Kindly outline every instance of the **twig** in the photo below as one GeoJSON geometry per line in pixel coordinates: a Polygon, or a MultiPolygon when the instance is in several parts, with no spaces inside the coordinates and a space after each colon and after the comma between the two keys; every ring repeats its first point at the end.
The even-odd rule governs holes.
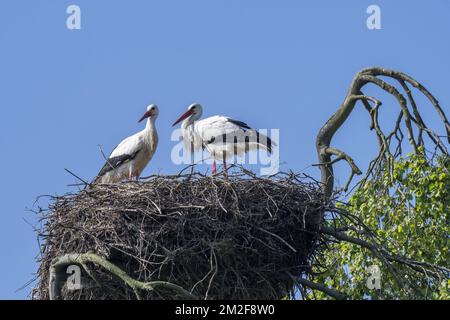
{"type": "Polygon", "coordinates": [[[69,170],[65,168],[64,170],[79,180],[86,186],[90,186],[90,183],[89,183],[78,176],[69,170]]]}

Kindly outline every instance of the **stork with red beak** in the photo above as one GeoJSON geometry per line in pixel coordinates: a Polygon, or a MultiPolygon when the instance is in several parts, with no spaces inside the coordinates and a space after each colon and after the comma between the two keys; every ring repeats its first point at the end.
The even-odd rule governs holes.
{"type": "Polygon", "coordinates": [[[189,106],[187,111],[172,125],[174,126],[183,121],[181,127],[184,144],[187,150],[198,151],[205,148],[211,155],[213,159],[212,169],[212,173],[216,175],[216,160],[223,161],[224,167],[224,176],[227,177],[227,167],[226,163],[227,159],[234,155],[242,155],[249,151],[256,150],[261,147],[272,154],[272,145],[274,145],[270,138],[249,127],[246,123],[224,116],[218,115],[199,120],[202,114],[202,105],[195,103],[189,106]]]}
{"type": "Polygon", "coordinates": [[[141,122],[147,118],[147,121],[145,129],[125,139],[113,150],[95,179],[93,183],[113,183],[121,181],[127,178],[131,181],[134,176],[137,180],[144,169],[153,156],[156,150],[158,142],[158,137],[155,125],[155,121],[160,111],[156,105],[152,104],[147,107],[147,110],[138,122],[141,122]]]}

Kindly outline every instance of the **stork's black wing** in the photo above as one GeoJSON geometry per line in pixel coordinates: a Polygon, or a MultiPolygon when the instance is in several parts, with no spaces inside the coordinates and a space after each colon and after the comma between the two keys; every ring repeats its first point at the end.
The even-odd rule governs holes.
{"type": "Polygon", "coordinates": [[[141,150],[139,150],[132,154],[126,154],[110,158],[108,158],[106,162],[100,171],[97,176],[99,177],[102,176],[108,172],[115,169],[121,165],[125,163],[134,159],[140,151],[141,150]]]}
{"type": "Polygon", "coordinates": [[[245,131],[246,130],[250,130],[251,128],[250,126],[243,122],[238,120],[230,119],[232,118],[227,118],[227,119],[229,122],[234,124],[238,126],[245,131]]]}
{"type": "MultiPolygon", "coordinates": [[[[250,129],[252,134],[256,134],[256,142],[261,143],[266,146],[269,153],[272,153],[272,146],[273,144],[270,138],[266,135],[262,135],[257,131],[251,128],[247,123],[227,117],[227,121],[237,126],[245,132],[250,129]]],[[[231,133],[225,134],[222,135],[221,140],[224,144],[228,141],[234,141],[234,143],[237,143],[237,138],[232,131],[231,133]]],[[[204,144],[208,144],[213,143],[217,140],[217,137],[212,136],[207,142],[206,140],[204,144]]],[[[245,143],[248,144],[251,138],[247,135],[245,135],[245,143]]]]}

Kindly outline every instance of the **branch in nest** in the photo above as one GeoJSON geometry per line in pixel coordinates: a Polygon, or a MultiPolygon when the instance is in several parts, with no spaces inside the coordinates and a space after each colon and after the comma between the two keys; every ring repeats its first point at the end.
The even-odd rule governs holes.
{"type": "Polygon", "coordinates": [[[182,287],[168,282],[162,281],[141,282],[130,277],[123,270],[102,257],[96,254],[88,252],[89,253],[77,254],[68,254],[54,259],[50,267],[49,274],[49,292],[50,300],[56,300],[61,299],[61,291],[63,283],[67,276],[66,271],[67,267],[71,265],[78,265],[82,267],[90,274],[90,270],[85,266],[88,263],[99,265],[113,275],[120,279],[135,292],[137,299],[140,299],[139,290],[150,291],[161,289],[169,289],[175,292],[179,295],[187,299],[196,299],[196,297],[182,287]]]}

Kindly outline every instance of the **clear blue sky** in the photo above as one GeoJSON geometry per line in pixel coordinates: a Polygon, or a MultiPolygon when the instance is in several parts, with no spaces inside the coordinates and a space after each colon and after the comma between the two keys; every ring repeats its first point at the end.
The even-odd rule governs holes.
{"type": "MultiPolygon", "coordinates": [[[[301,170],[316,162],[314,142],[318,129],[340,104],[355,73],[361,68],[374,65],[402,70],[417,78],[437,96],[449,114],[450,90],[448,77],[450,73],[450,0],[404,1],[357,0],[335,1],[193,0],[189,1],[43,0],[38,1],[6,0],[0,4],[0,144],[2,173],[0,231],[0,298],[27,298],[30,288],[14,292],[32,277],[37,268],[35,258],[38,254],[36,235],[24,219],[34,223],[34,216],[28,212],[37,196],[44,194],[61,194],[74,190],[66,185],[76,181],[63,170],[69,168],[85,179],[93,178],[103,163],[97,145],[102,144],[107,153],[123,138],[143,128],[137,121],[149,103],[157,103],[161,109],[157,124],[161,140],[156,155],[143,174],[172,173],[182,169],[170,163],[170,151],[173,145],[170,141],[171,124],[192,101],[202,102],[205,116],[222,113],[247,122],[257,128],[279,128],[282,169],[301,170]],[[380,5],[382,12],[382,30],[371,31],[366,28],[366,8],[371,4],[380,5]],[[66,7],[71,4],[80,5],[82,13],[82,30],[66,29],[66,7]]],[[[334,140],[334,145],[350,152],[362,168],[374,153],[375,138],[367,133],[368,119],[360,107],[334,140]]],[[[385,111],[396,107],[394,100],[374,90],[367,91],[385,101],[385,111]]],[[[431,126],[438,124],[429,105],[418,99],[431,126]]],[[[342,184],[348,169],[340,165],[338,172],[342,184]]],[[[308,172],[316,174],[316,168],[309,168],[308,172]]]]}

